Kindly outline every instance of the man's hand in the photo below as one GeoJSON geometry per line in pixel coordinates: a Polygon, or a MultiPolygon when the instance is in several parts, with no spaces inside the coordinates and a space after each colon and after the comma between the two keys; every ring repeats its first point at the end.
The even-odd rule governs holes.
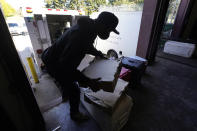
{"type": "Polygon", "coordinates": [[[90,87],[93,92],[98,92],[96,91],[100,90],[100,82],[98,81],[102,78],[97,78],[95,79],[90,79],[89,83],[88,81],[88,86],[90,87]]]}
{"type": "Polygon", "coordinates": [[[110,58],[108,58],[104,55],[100,58],[108,60],[110,58]]]}

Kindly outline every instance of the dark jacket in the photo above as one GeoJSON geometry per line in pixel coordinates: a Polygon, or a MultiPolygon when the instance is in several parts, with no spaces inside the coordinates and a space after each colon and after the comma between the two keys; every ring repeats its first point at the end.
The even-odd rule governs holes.
{"type": "Polygon", "coordinates": [[[42,59],[44,63],[48,69],[51,73],[56,75],[57,72],[61,72],[61,71],[70,75],[74,76],[76,80],[81,79],[81,77],[84,77],[81,72],[78,71],[77,68],[82,60],[84,58],[85,54],[91,54],[95,56],[101,56],[102,54],[101,52],[96,50],[93,45],[94,41],[97,36],[96,32],[95,31],[95,27],[94,20],[93,20],[89,18],[82,18],[80,19],[79,19],[76,25],[72,27],[63,34],[52,46],[48,48],[43,52],[42,59]]]}

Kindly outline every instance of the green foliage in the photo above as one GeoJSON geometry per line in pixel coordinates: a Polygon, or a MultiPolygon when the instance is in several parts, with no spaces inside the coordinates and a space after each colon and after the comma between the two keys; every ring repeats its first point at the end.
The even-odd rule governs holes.
{"type": "Polygon", "coordinates": [[[132,4],[143,4],[144,2],[144,0],[122,0],[118,1],[118,0],[114,2],[114,5],[118,5],[125,4],[129,5],[132,4]]]}
{"type": "Polygon", "coordinates": [[[104,0],[70,0],[70,1],[67,5],[66,7],[69,9],[77,10],[81,9],[85,9],[83,10],[87,13],[85,14],[89,14],[87,15],[91,14],[93,12],[99,11],[98,10],[101,5],[105,5],[106,3],[106,1],[104,0]]]}
{"type": "Polygon", "coordinates": [[[109,1],[108,5],[117,6],[119,6],[123,4],[128,4],[126,5],[133,4],[140,4],[144,3],[144,0],[109,0],[109,1]]]}
{"type": "Polygon", "coordinates": [[[170,0],[168,10],[166,16],[166,22],[173,23],[175,19],[178,9],[179,5],[181,0],[170,0]]]}
{"type": "MultiPolygon", "coordinates": [[[[55,9],[59,8],[63,9],[67,8],[66,9],[78,10],[83,9],[86,13],[86,14],[90,15],[91,13],[96,12],[98,11],[100,6],[105,5],[107,4],[106,2],[107,0],[45,0],[46,6],[48,8],[57,8],[55,9]]],[[[109,5],[115,6],[125,4],[140,4],[144,2],[144,0],[108,0],[108,4],[109,5]]]]}
{"type": "Polygon", "coordinates": [[[78,9],[82,8],[83,4],[81,1],[77,0],[70,0],[70,1],[67,6],[69,9],[76,10],[80,10],[78,9]]]}
{"type": "Polygon", "coordinates": [[[62,9],[66,8],[65,7],[66,0],[45,0],[46,6],[45,4],[46,8],[62,9]]]}
{"type": "Polygon", "coordinates": [[[91,14],[93,12],[98,11],[98,10],[101,5],[105,5],[106,4],[106,0],[45,0],[46,6],[45,4],[46,8],[64,9],[68,9],[77,10],[84,9],[87,14],[91,14]]]}
{"type": "Polygon", "coordinates": [[[5,0],[0,0],[1,7],[4,13],[5,17],[10,17],[15,15],[16,13],[15,9],[10,6],[5,0]]]}
{"type": "Polygon", "coordinates": [[[106,3],[106,1],[104,0],[88,0],[84,1],[85,3],[85,9],[84,7],[86,14],[90,15],[88,14],[91,14],[93,12],[97,12],[99,8],[101,5],[105,5],[106,3]]]}

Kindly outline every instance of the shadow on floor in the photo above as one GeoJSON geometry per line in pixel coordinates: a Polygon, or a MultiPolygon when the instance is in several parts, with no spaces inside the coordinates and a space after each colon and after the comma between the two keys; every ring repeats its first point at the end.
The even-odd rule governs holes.
{"type": "Polygon", "coordinates": [[[123,130],[126,131],[132,131],[130,130],[137,131],[197,131],[197,94],[196,96],[197,88],[197,69],[195,68],[157,57],[156,62],[153,66],[148,67],[144,76],[142,80],[142,87],[134,90],[129,89],[129,94],[133,97],[134,101],[134,106],[131,113],[130,118],[127,124],[123,130]]]}
{"type": "Polygon", "coordinates": [[[51,131],[57,127],[57,126],[61,126],[60,130],[57,131],[100,131],[100,129],[95,122],[91,117],[84,107],[81,104],[80,107],[80,111],[88,115],[90,118],[89,120],[83,123],[80,123],[80,124],[73,121],[72,121],[70,117],[69,104],[68,102],[64,103],[63,103],[56,107],[48,111],[43,114],[46,124],[47,131],[51,131]]]}

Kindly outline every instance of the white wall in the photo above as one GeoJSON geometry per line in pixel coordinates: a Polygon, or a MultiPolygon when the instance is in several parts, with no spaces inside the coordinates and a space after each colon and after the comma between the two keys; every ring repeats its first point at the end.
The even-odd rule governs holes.
{"type": "MultiPolygon", "coordinates": [[[[102,40],[98,38],[96,46],[97,49],[102,51],[103,53],[107,53],[108,50],[112,49],[116,51],[117,53],[120,51],[122,51],[124,56],[132,56],[136,55],[136,51],[137,47],[138,37],[140,28],[142,13],[142,11],[137,11],[139,12],[113,12],[119,19],[119,25],[118,23],[117,29],[120,33],[120,35],[116,35],[116,34],[112,32],[107,40],[102,40]]],[[[99,13],[94,13],[91,17],[91,18],[95,18],[97,17],[99,13]]]]}

